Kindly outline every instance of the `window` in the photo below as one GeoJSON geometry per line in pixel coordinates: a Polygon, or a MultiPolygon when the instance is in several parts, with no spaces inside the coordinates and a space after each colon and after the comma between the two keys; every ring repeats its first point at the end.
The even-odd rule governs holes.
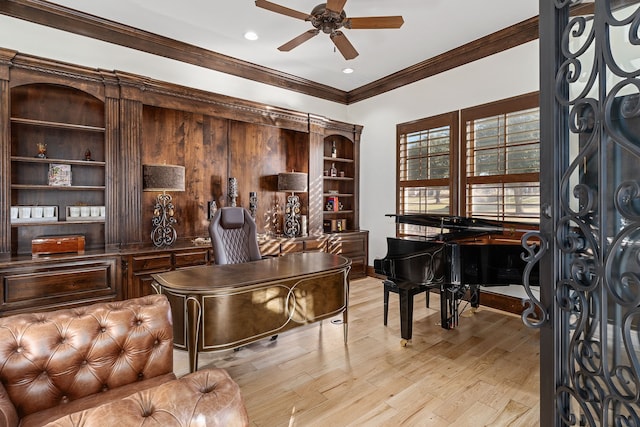
{"type": "MultiPolygon", "coordinates": [[[[451,215],[455,200],[452,193],[451,177],[456,174],[455,161],[456,154],[455,145],[458,139],[458,113],[454,112],[397,126],[398,139],[398,160],[397,169],[399,174],[398,185],[398,212],[402,214],[422,213],[451,215]]],[[[424,230],[420,227],[402,224],[400,234],[423,234],[424,230]]]]}
{"type": "MultiPolygon", "coordinates": [[[[410,214],[456,215],[492,219],[503,221],[539,222],[539,117],[538,94],[534,93],[472,108],[397,125],[398,151],[397,156],[398,186],[397,213],[410,214]]],[[[430,232],[423,227],[399,224],[398,235],[423,235],[430,232]]]]}
{"type": "Polygon", "coordinates": [[[466,216],[493,219],[502,221],[539,222],[539,157],[539,111],[537,94],[532,94],[461,111],[462,122],[465,128],[463,173],[462,174],[464,193],[461,214],[466,216]]]}

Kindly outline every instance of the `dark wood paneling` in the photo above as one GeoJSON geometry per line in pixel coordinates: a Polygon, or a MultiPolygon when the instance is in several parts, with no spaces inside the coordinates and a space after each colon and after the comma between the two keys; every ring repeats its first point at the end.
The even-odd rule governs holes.
{"type": "MultiPolygon", "coordinates": [[[[307,172],[308,166],[308,135],[293,131],[249,123],[231,121],[229,131],[229,176],[237,178],[238,182],[238,192],[237,205],[248,208],[249,202],[248,198],[251,191],[257,192],[258,202],[256,221],[258,232],[272,230],[272,223],[274,207],[277,201],[281,209],[285,205],[286,194],[277,191],[277,177],[278,173],[294,170],[298,172],[307,172]]],[[[304,213],[308,205],[308,198],[306,193],[298,193],[304,213]]],[[[224,182],[225,194],[228,185],[224,182]]]]}
{"type": "MultiPolygon", "coordinates": [[[[171,164],[185,166],[185,192],[171,192],[177,221],[175,227],[179,238],[203,237],[208,235],[207,205],[209,201],[220,197],[219,189],[221,180],[226,180],[227,136],[227,121],[206,116],[196,113],[146,106],[143,109],[142,153],[141,164],[171,164]]],[[[152,227],[151,218],[157,193],[142,192],[142,227],[143,239],[147,239],[151,232],[152,227]]]]}

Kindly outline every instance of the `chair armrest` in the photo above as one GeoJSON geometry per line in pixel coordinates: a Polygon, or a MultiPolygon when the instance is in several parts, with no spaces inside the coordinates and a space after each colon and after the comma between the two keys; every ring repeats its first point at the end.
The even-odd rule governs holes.
{"type": "Polygon", "coordinates": [[[3,385],[0,382],[0,425],[11,427],[17,427],[19,424],[19,419],[16,408],[10,399],[3,385]]]}

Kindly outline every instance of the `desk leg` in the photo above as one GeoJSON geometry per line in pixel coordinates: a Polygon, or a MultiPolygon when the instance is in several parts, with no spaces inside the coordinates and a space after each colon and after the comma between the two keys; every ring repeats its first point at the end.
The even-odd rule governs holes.
{"type": "Polygon", "coordinates": [[[200,302],[195,296],[189,296],[186,301],[187,307],[187,322],[188,320],[187,329],[187,347],[189,359],[189,365],[191,374],[197,370],[198,362],[198,341],[200,321],[202,313],[200,302]]]}
{"type": "Polygon", "coordinates": [[[344,343],[347,344],[348,336],[348,306],[343,312],[343,327],[344,343]]]}

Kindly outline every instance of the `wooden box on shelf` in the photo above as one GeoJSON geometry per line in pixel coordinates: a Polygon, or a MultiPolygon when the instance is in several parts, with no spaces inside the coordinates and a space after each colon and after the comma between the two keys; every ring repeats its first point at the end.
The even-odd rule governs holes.
{"type": "Polygon", "coordinates": [[[73,253],[84,254],[85,246],[85,239],[84,235],[50,235],[48,236],[39,236],[33,239],[32,240],[32,255],[35,256],[51,254],[68,253],[73,253]]]}

